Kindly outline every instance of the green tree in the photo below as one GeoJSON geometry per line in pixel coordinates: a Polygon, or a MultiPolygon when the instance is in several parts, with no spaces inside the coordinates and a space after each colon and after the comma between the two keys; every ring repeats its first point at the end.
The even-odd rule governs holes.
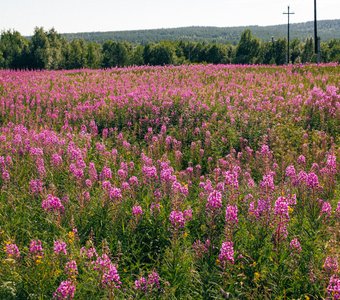
{"type": "Polygon", "coordinates": [[[242,33],[241,38],[239,44],[237,45],[236,52],[235,63],[242,64],[250,64],[255,63],[260,50],[260,43],[258,39],[254,37],[249,29],[247,29],[242,33]]]}
{"type": "Polygon", "coordinates": [[[0,68],[4,68],[3,67],[5,63],[5,61],[3,57],[3,53],[1,49],[0,50],[0,68]]]}
{"type": "Polygon", "coordinates": [[[206,56],[206,61],[209,63],[217,64],[224,63],[226,60],[226,50],[222,48],[222,46],[221,45],[213,44],[207,49],[206,56]]]}
{"type": "Polygon", "coordinates": [[[47,33],[47,37],[49,42],[50,52],[49,50],[50,59],[50,63],[48,67],[51,69],[59,69],[62,67],[63,57],[63,53],[62,49],[66,46],[66,40],[59,35],[54,28],[51,28],[47,33]]]}
{"type": "Polygon", "coordinates": [[[275,41],[271,42],[262,43],[260,49],[261,54],[262,58],[262,63],[265,64],[274,64],[275,62],[275,41]]]}
{"type": "Polygon", "coordinates": [[[301,59],[303,63],[310,62],[312,61],[314,52],[314,45],[313,40],[312,38],[308,38],[305,43],[303,49],[301,57],[301,59]]]}
{"type": "Polygon", "coordinates": [[[340,40],[333,39],[331,40],[330,40],[328,44],[329,50],[329,60],[333,62],[339,62],[340,64],[340,40]]]}
{"type": "Polygon", "coordinates": [[[207,51],[206,43],[203,43],[199,42],[198,44],[197,42],[191,50],[190,55],[190,61],[197,63],[206,62],[206,49],[207,51]]]}
{"type": "Polygon", "coordinates": [[[151,45],[147,45],[144,49],[143,58],[144,56],[144,61],[146,64],[155,65],[165,65],[174,64],[176,57],[174,47],[168,43],[159,43],[151,45]]]}
{"type": "Polygon", "coordinates": [[[287,44],[286,39],[278,39],[278,40],[274,42],[275,48],[274,52],[275,62],[278,65],[282,65],[286,63],[287,51],[287,44]]]}
{"type": "Polygon", "coordinates": [[[46,33],[42,27],[36,27],[33,35],[30,42],[31,67],[35,69],[48,69],[52,66],[52,62],[53,58],[49,40],[47,32],[46,33]]]}
{"type": "Polygon", "coordinates": [[[293,64],[300,60],[301,60],[301,43],[298,39],[294,39],[290,44],[291,61],[293,64]]]}
{"type": "Polygon", "coordinates": [[[69,69],[76,69],[83,68],[87,66],[87,49],[85,41],[82,39],[73,39],[68,45],[67,50],[65,55],[66,57],[66,68],[69,69]]]}
{"type": "Polygon", "coordinates": [[[128,48],[126,44],[121,42],[107,41],[103,44],[103,66],[106,67],[120,67],[127,66],[129,62],[129,53],[128,48]]]}
{"type": "Polygon", "coordinates": [[[138,45],[132,49],[132,55],[131,53],[130,63],[131,65],[135,65],[139,66],[144,64],[144,60],[143,56],[144,48],[142,45],[138,45]]]}
{"type": "Polygon", "coordinates": [[[17,31],[12,31],[8,30],[1,33],[0,40],[0,68],[8,68],[17,69],[24,68],[28,67],[28,40],[21,36],[21,34],[17,31]]]}
{"type": "Polygon", "coordinates": [[[93,42],[91,42],[87,44],[87,53],[86,55],[87,67],[92,68],[100,68],[102,63],[102,50],[100,44],[93,42]]]}

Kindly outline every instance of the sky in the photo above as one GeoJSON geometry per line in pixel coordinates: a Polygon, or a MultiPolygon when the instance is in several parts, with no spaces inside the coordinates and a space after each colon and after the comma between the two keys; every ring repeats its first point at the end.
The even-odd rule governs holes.
{"type": "MultiPolygon", "coordinates": [[[[288,4],[295,15],[291,15],[291,22],[294,23],[310,21],[314,19],[314,0],[0,0],[0,30],[14,29],[25,35],[32,35],[35,27],[42,26],[47,30],[53,27],[60,33],[66,33],[100,31],[113,31],[178,27],[191,26],[214,26],[223,27],[257,25],[261,26],[287,23],[287,16],[282,13],[287,11],[288,4]]],[[[340,19],[340,0],[317,0],[318,20],[340,19]]]]}

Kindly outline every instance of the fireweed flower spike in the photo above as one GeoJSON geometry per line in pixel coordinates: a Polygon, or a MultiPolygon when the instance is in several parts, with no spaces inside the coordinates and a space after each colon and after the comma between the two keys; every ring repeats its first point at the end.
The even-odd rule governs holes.
{"type": "Polygon", "coordinates": [[[76,288],[72,281],[68,280],[64,281],[62,281],[57,289],[53,295],[53,298],[59,300],[63,300],[65,299],[69,300],[73,299],[75,294],[76,288]]]}
{"type": "Polygon", "coordinates": [[[7,243],[5,246],[5,251],[7,255],[7,257],[17,259],[21,258],[20,257],[20,253],[19,249],[17,245],[13,243],[7,243]]]}
{"type": "Polygon", "coordinates": [[[234,225],[238,224],[238,210],[237,206],[229,205],[228,205],[226,210],[225,217],[225,218],[227,225],[234,225]]]}
{"type": "Polygon", "coordinates": [[[33,240],[30,242],[29,251],[30,253],[35,256],[43,256],[43,251],[42,242],[39,240],[33,240]]]}
{"type": "Polygon", "coordinates": [[[65,242],[58,240],[54,242],[54,253],[58,255],[61,254],[67,255],[67,246],[65,242]]]}
{"type": "Polygon", "coordinates": [[[132,210],[132,214],[136,217],[141,216],[143,214],[143,210],[141,206],[133,206],[132,210]]]}
{"type": "Polygon", "coordinates": [[[234,264],[234,251],[233,242],[229,241],[225,241],[227,242],[223,242],[222,244],[218,258],[222,265],[224,266],[228,264],[228,263],[233,264],[234,264]]]}
{"type": "Polygon", "coordinates": [[[295,239],[291,240],[290,245],[291,250],[294,252],[300,253],[302,250],[299,240],[297,238],[293,238],[295,239]]]}
{"type": "Polygon", "coordinates": [[[64,207],[59,198],[49,194],[46,199],[42,201],[42,209],[48,212],[52,212],[63,213],[64,211],[64,207]]]}
{"type": "Polygon", "coordinates": [[[170,215],[169,219],[173,227],[177,229],[182,228],[183,228],[185,224],[185,220],[183,212],[179,211],[172,211],[170,214],[170,215]]]}
{"type": "Polygon", "coordinates": [[[330,298],[331,299],[337,300],[340,299],[340,278],[336,275],[332,275],[330,279],[327,287],[327,291],[330,298]]]}
{"type": "Polygon", "coordinates": [[[337,273],[339,269],[338,261],[336,257],[334,257],[328,256],[325,260],[323,267],[326,271],[330,272],[337,273]]]}
{"type": "Polygon", "coordinates": [[[222,206],[222,196],[221,192],[214,190],[216,191],[211,192],[208,197],[206,207],[207,210],[214,211],[220,209],[222,206]]]}

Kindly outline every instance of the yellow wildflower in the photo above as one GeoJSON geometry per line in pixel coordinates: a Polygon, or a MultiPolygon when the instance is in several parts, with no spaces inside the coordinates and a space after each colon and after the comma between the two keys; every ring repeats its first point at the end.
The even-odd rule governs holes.
{"type": "Polygon", "coordinates": [[[61,270],[60,269],[56,269],[55,272],[55,276],[59,276],[61,274],[61,270]]]}
{"type": "Polygon", "coordinates": [[[69,231],[71,232],[68,232],[68,239],[69,243],[73,243],[75,237],[75,233],[73,231],[69,231]]]}

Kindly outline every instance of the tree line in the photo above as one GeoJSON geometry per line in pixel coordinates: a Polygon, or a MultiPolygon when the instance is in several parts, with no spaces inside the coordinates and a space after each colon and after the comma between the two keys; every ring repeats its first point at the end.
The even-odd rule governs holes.
{"type": "MultiPolygon", "coordinates": [[[[70,41],[76,38],[82,38],[88,41],[103,43],[107,40],[124,41],[141,44],[153,43],[165,40],[174,41],[210,42],[217,43],[230,43],[235,45],[239,42],[242,32],[246,29],[244,26],[234,27],[220,27],[198,26],[192,26],[188,27],[153,29],[118,31],[94,32],[89,32],[67,33],[61,35],[70,41]]],[[[256,36],[262,40],[271,40],[272,35],[276,38],[285,38],[287,35],[287,24],[263,26],[246,26],[256,36]]],[[[335,38],[340,40],[340,19],[335,20],[318,20],[318,33],[322,41],[328,41],[335,38]]],[[[294,39],[304,40],[309,36],[313,35],[314,29],[314,22],[310,21],[303,23],[293,23],[290,25],[291,31],[291,38],[294,39]]]]}
{"type": "MultiPolygon", "coordinates": [[[[144,45],[126,42],[107,40],[102,44],[95,42],[89,42],[82,39],[75,39],[68,41],[54,29],[46,31],[41,27],[35,29],[33,36],[29,39],[24,37],[17,31],[8,30],[1,33],[0,40],[0,68],[9,69],[43,69],[52,70],[65,69],[121,67],[135,65],[160,65],[198,63],[207,63],[218,64],[222,63],[253,64],[274,64],[281,65],[287,62],[287,39],[280,39],[269,41],[262,41],[253,35],[249,29],[244,30],[237,45],[207,42],[175,41],[163,41],[155,43],[148,43],[144,45]]],[[[294,39],[290,44],[290,63],[298,63],[316,62],[316,58],[314,54],[313,39],[308,37],[304,42],[294,39]]],[[[335,39],[321,43],[321,62],[340,62],[340,40],[335,39]]]]}

